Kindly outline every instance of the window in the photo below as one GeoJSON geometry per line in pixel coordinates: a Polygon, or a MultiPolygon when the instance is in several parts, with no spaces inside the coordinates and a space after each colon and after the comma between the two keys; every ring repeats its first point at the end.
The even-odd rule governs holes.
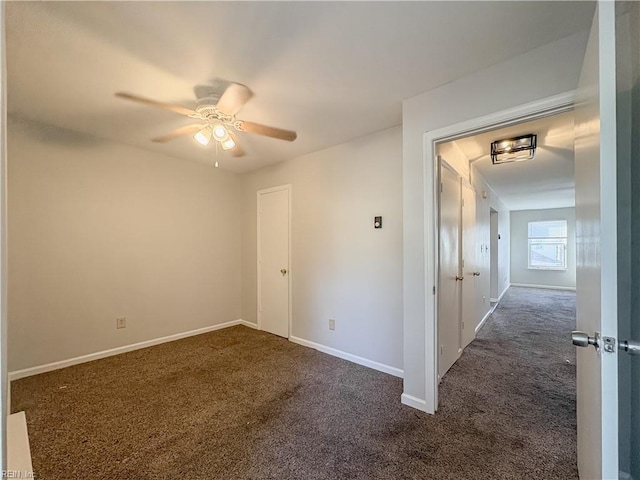
{"type": "Polygon", "coordinates": [[[554,270],[567,270],[566,254],[567,244],[567,220],[558,220],[556,221],[550,221],[528,222],[528,269],[554,270]]]}

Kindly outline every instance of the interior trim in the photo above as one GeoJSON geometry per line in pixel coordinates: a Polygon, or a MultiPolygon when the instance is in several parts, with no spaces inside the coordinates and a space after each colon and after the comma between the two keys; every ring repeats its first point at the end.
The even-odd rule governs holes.
{"type": "Polygon", "coordinates": [[[67,367],[124,353],[161,344],[234,326],[239,325],[243,325],[252,328],[257,328],[257,325],[241,319],[230,321],[202,328],[158,338],[97,352],[68,359],[9,372],[8,377],[10,381],[19,379],[67,367]]]}
{"type": "Polygon", "coordinates": [[[404,376],[404,371],[394,367],[361,357],[330,347],[290,335],[289,340],[294,343],[311,348],[315,349],[319,351],[348,361],[401,378],[404,376]]]}

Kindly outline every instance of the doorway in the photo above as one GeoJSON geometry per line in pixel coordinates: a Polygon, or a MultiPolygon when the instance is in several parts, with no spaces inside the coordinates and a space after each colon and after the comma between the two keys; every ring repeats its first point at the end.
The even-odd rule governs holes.
{"type": "Polygon", "coordinates": [[[572,109],[436,144],[440,179],[437,214],[439,219],[438,288],[437,294],[438,314],[438,372],[440,379],[459,358],[463,349],[475,339],[477,333],[510,286],[515,283],[522,286],[575,289],[575,217],[573,210],[575,203],[574,184],[574,114],[572,109]],[[491,144],[504,144],[508,138],[519,138],[527,133],[538,137],[537,147],[527,162],[514,155],[502,163],[493,161],[491,144]],[[517,214],[517,230],[512,236],[511,219],[517,214]],[[454,253],[458,257],[455,270],[450,266],[454,253]],[[454,245],[452,230],[454,221],[457,227],[454,245]],[[567,242],[573,243],[567,255],[567,242]],[[452,184],[455,180],[459,184],[454,191],[452,184]]]}
{"type": "Polygon", "coordinates": [[[439,204],[439,287],[437,295],[438,313],[439,378],[442,403],[450,407],[460,397],[479,391],[484,392],[473,407],[483,410],[490,408],[492,402],[511,401],[506,392],[518,391],[518,398],[525,406],[521,419],[527,427],[506,416],[503,421],[510,426],[515,435],[525,435],[527,430],[540,423],[556,421],[564,425],[564,437],[556,439],[567,447],[562,454],[564,464],[570,466],[575,462],[576,434],[575,400],[576,396],[575,350],[567,340],[575,326],[575,291],[575,273],[574,112],[570,110],[538,119],[530,120],[435,145],[440,173],[439,204]],[[501,164],[492,161],[491,144],[527,134],[536,134],[539,140],[534,158],[501,164]],[[459,352],[454,358],[447,354],[447,342],[452,342],[451,326],[448,322],[456,308],[460,308],[461,322],[459,352]],[[447,267],[455,236],[461,248],[457,282],[449,281],[455,270],[447,267]],[[500,399],[488,400],[491,385],[501,392],[500,399]],[[541,392],[546,392],[545,405],[549,408],[538,410],[541,392]],[[448,218],[457,220],[461,229],[455,230],[448,218]],[[459,197],[459,210],[450,208],[459,197]],[[452,178],[458,181],[460,187],[456,192],[452,178]],[[456,168],[445,168],[445,160],[456,168]],[[516,287],[509,287],[514,283],[529,284],[516,287]],[[524,372],[537,372],[525,378],[524,372]]]}
{"type": "Polygon", "coordinates": [[[284,185],[258,191],[257,198],[257,269],[258,283],[257,287],[258,299],[257,304],[258,308],[257,317],[258,328],[288,339],[290,334],[291,308],[290,237],[291,227],[291,185],[284,185]]]}

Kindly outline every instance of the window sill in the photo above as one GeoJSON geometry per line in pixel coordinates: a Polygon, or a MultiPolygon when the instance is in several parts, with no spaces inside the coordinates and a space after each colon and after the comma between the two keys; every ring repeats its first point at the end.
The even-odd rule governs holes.
{"type": "Polygon", "coordinates": [[[565,267],[555,267],[557,268],[551,267],[527,267],[528,270],[541,271],[560,271],[558,272],[566,271],[569,269],[565,267]]]}

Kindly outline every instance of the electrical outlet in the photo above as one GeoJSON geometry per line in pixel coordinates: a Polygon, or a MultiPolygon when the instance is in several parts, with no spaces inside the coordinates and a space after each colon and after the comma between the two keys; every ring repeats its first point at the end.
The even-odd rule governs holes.
{"type": "Polygon", "coordinates": [[[124,317],[120,317],[116,318],[116,328],[118,329],[125,328],[126,326],[126,318],[124,317]]]}
{"type": "Polygon", "coordinates": [[[333,319],[329,319],[329,329],[331,330],[335,330],[335,320],[333,319]]]}

